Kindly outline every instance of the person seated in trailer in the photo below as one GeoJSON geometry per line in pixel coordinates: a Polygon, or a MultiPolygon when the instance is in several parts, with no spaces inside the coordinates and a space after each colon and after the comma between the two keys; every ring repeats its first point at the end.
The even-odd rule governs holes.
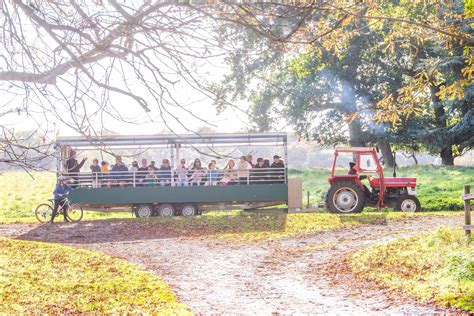
{"type": "Polygon", "coordinates": [[[256,167],[255,166],[255,164],[253,162],[253,158],[252,154],[248,154],[246,158],[247,158],[247,162],[249,163],[252,168],[256,167]]]}
{"type": "MultiPolygon", "coordinates": [[[[273,158],[273,162],[270,166],[270,168],[280,169],[284,169],[285,167],[285,165],[283,161],[280,156],[276,155],[274,155],[273,158]]],[[[276,171],[270,171],[274,180],[275,183],[279,183],[284,182],[284,177],[285,171],[283,170],[278,170],[276,171]]]]}
{"type": "Polygon", "coordinates": [[[107,185],[109,180],[110,182],[109,175],[110,171],[109,167],[109,163],[106,161],[101,161],[100,170],[100,179],[101,183],[107,183],[107,185]]]}
{"type": "Polygon", "coordinates": [[[251,166],[247,160],[247,157],[245,156],[241,156],[239,162],[238,166],[237,175],[239,179],[239,183],[242,184],[247,184],[248,180],[249,180],[249,171],[251,168],[251,166]]]}
{"type": "Polygon", "coordinates": [[[233,159],[229,159],[224,169],[223,175],[220,184],[223,185],[232,185],[237,183],[237,171],[235,168],[235,162],[233,159]]]}
{"type": "Polygon", "coordinates": [[[149,166],[147,166],[152,168],[156,171],[159,169],[156,165],[156,161],[151,161],[149,166]]]}
{"type": "Polygon", "coordinates": [[[264,178],[263,182],[267,184],[272,183],[272,177],[270,169],[270,160],[268,159],[264,159],[264,163],[263,168],[264,170],[263,175],[262,177],[264,178]]]}
{"type": "Polygon", "coordinates": [[[101,163],[100,172],[103,174],[108,174],[110,171],[109,167],[109,163],[106,161],[102,161],[101,163]]]}
{"type": "Polygon", "coordinates": [[[188,169],[186,166],[186,161],[185,159],[181,159],[180,162],[175,171],[176,179],[176,186],[188,186],[188,169]]]}
{"type": "Polygon", "coordinates": [[[160,167],[158,177],[160,181],[159,181],[161,186],[169,186],[171,185],[172,173],[171,169],[170,162],[168,159],[164,159],[162,160],[162,164],[160,167]]]}
{"type": "MultiPolygon", "coordinates": [[[[53,224],[59,209],[65,201],[66,195],[74,189],[71,186],[67,185],[67,177],[63,176],[59,176],[58,179],[58,183],[57,183],[53,192],[54,196],[54,205],[52,215],[50,220],[50,224],[53,224]]],[[[63,209],[64,221],[65,222],[70,222],[67,218],[67,209],[63,209]]]]}
{"type": "Polygon", "coordinates": [[[100,167],[98,159],[93,159],[92,165],[90,165],[90,169],[92,174],[92,187],[94,188],[98,188],[99,186],[99,175],[101,172],[101,167],[100,167]]]}
{"type": "Polygon", "coordinates": [[[90,164],[90,169],[92,173],[100,173],[101,171],[101,165],[100,167],[98,159],[93,159],[91,166],[90,164]]]}
{"type": "Polygon", "coordinates": [[[201,167],[201,162],[199,158],[196,158],[193,163],[193,165],[190,171],[191,171],[191,177],[189,178],[190,184],[191,186],[196,185],[198,186],[202,184],[203,178],[205,177],[206,173],[206,172],[202,166],[201,167]]]}
{"type": "MultiPolygon", "coordinates": [[[[127,166],[123,163],[121,156],[116,156],[116,162],[112,167],[111,171],[112,175],[113,183],[118,185],[122,187],[126,186],[128,178],[129,178],[127,174],[129,170],[128,170],[127,166]]],[[[109,186],[113,185],[109,181],[109,186]]]]}
{"type": "Polygon", "coordinates": [[[138,168],[137,175],[138,182],[141,184],[143,183],[146,176],[148,172],[148,164],[147,159],[143,159],[142,158],[140,167],[138,168]]]}
{"type": "Polygon", "coordinates": [[[83,158],[79,164],[76,158],[78,156],[77,155],[76,151],[72,150],[71,150],[69,154],[69,158],[66,162],[66,169],[68,174],[75,182],[79,183],[79,178],[77,174],[83,166],[87,159],[87,157],[83,158]]]}
{"type": "Polygon", "coordinates": [[[139,166],[138,167],[138,162],[134,160],[135,161],[132,161],[131,167],[129,169],[130,172],[134,172],[134,173],[138,172],[139,166]]]}
{"type": "Polygon", "coordinates": [[[211,161],[208,165],[207,177],[207,181],[208,185],[213,186],[217,185],[217,184],[219,180],[219,172],[216,168],[216,164],[215,161],[211,161]]]}
{"type": "Polygon", "coordinates": [[[257,163],[252,171],[252,176],[253,174],[252,181],[254,183],[265,183],[267,170],[266,172],[265,167],[264,159],[260,157],[258,158],[257,159],[257,163]]]}
{"type": "Polygon", "coordinates": [[[155,169],[150,166],[149,166],[145,177],[143,180],[144,186],[154,186],[157,184],[158,180],[157,176],[155,174],[155,169]]]}

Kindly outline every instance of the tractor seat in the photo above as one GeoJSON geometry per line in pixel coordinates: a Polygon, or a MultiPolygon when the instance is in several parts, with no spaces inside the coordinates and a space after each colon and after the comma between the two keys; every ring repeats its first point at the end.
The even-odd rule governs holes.
{"type": "MultiPolygon", "coordinates": [[[[415,187],[416,185],[416,178],[384,178],[384,182],[386,187],[415,187]]],[[[375,188],[379,187],[380,183],[380,178],[374,178],[370,180],[370,186],[374,188],[375,188]]]]}

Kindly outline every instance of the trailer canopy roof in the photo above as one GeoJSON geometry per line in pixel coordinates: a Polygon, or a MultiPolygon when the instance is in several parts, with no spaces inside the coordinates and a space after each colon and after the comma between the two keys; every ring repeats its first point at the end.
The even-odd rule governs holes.
{"type": "Polygon", "coordinates": [[[178,145],[183,147],[190,146],[205,146],[209,147],[230,146],[236,146],[240,145],[249,146],[257,145],[261,146],[265,145],[270,146],[285,146],[287,142],[287,137],[286,133],[227,133],[225,134],[180,134],[140,135],[119,135],[99,137],[82,137],[77,136],[59,137],[56,141],[56,146],[60,147],[65,146],[70,146],[79,149],[97,148],[106,147],[110,148],[117,147],[121,148],[146,146],[147,147],[168,147],[178,145]]]}

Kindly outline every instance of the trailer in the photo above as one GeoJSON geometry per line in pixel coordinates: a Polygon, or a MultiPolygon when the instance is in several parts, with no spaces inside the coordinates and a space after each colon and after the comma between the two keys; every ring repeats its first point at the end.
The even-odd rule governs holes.
{"type": "MultiPolygon", "coordinates": [[[[264,146],[278,147],[283,153],[284,163],[288,164],[287,145],[287,135],[283,133],[231,133],[233,134],[148,135],[128,136],[122,135],[98,137],[59,137],[55,144],[57,160],[57,176],[66,175],[74,179],[74,188],[69,197],[72,202],[87,210],[100,211],[131,211],[138,217],[183,215],[192,216],[200,214],[206,210],[259,210],[263,208],[278,211],[296,211],[302,209],[302,181],[298,179],[288,179],[288,168],[270,168],[248,169],[244,174],[240,173],[237,181],[226,183],[220,181],[213,183],[204,181],[196,185],[178,186],[174,172],[181,159],[181,151],[186,148],[191,149],[199,153],[210,152],[218,156],[218,148],[232,147],[260,148],[264,146]],[[123,150],[134,150],[141,153],[158,148],[169,152],[171,174],[165,170],[167,183],[161,186],[159,182],[150,184],[146,181],[147,177],[146,172],[127,171],[104,174],[96,172],[84,172],[72,173],[67,170],[66,163],[72,150],[79,152],[93,150],[118,156],[123,150]]],[[[222,178],[228,170],[218,170],[222,178]]],[[[157,170],[156,177],[165,177],[157,170]]]]}

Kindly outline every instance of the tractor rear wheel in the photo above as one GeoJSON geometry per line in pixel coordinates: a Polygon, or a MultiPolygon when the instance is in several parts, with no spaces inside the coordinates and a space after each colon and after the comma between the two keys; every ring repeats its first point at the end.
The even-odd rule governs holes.
{"type": "Polygon", "coordinates": [[[365,205],[365,196],[362,190],[357,184],[347,181],[341,181],[333,184],[328,191],[326,198],[326,205],[330,213],[346,214],[349,213],[361,213],[365,205]]]}
{"type": "Polygon", "coordinates": [[[406,212],[417,212],[421,211],[421,205],[417,197],[416,196],[406,195],[407,196],[402,196],[397,199],[395,208],[397,211],[406,212]]]}

